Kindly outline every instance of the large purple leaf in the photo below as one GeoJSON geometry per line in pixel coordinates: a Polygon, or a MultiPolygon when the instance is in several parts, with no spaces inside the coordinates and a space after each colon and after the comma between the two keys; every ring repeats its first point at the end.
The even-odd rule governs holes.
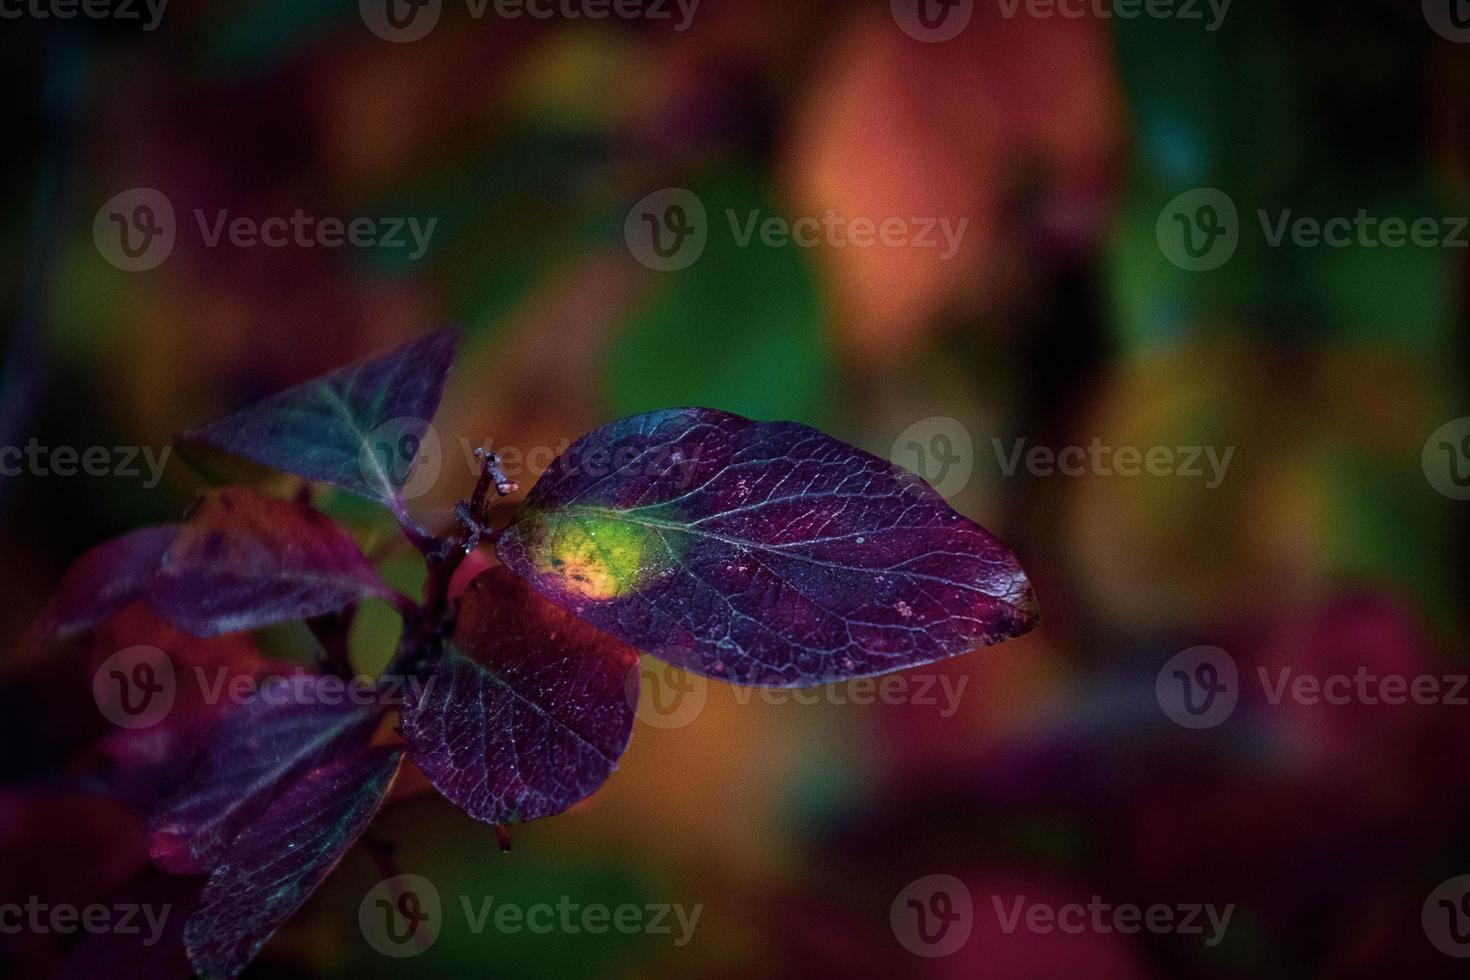
{"type": "Polygon", "coordinates": [[[166,551],[148,597],[153,610],[178,628],[198,636],[210,636],[295,620],[336,610],[364,597],[391,594],[349,534],[325,516],[304,503],[268,497],[250,489],[237,487],[210,492],[166,551]]]}
{"type": "Polygon", "coordinates": [[[239,412],[185,433],[183,438],[230,452],[272,467],[331,484],[397,508],[419,444],[437,409],[458,339],[458,331],[451,328],[428,335],[377,358],[342,368],[285,390],[239,412]]]}
{"type": "Polygon", "coordinates": [[[107,619],[147,592],[164,554],[179,532],[180,525],[169,524],[141,528],[92,548],[74,562],[64,576],[37,627],[41,634],[66,637],[90,628],[107,619]]]}
{"type": "Polygon", "coordinates": [[[1027,632],[1036,621],[1036,604],[1028,581],[1014,555],[989,533],[952,510],[936,491],[907,471],[795,422],[762,423],[711,409],[689,408],[644,414],[614,422],[574,443],[542,476],[497,545],[499,557],[543,595],[619,639],[700,674],[748,685],[803,686],[890,671],[933,661],[1027,632]]]}
{"type": "Polygon", "coordinates": [[[382,715],[382,708],[351,697],[336,679],[297,674],[286,684],[263,686],[257,694],[225,715],[206,742],[181,788],[157,807],[148,822],[148,852],[158,866],[173,873],[202,873],[213,869],[239,833],[269,809],[273,800],[304,773],[330,763],[344,754],[354,754],[367,744],[382,715]]]}
{"type": "Polygon", "coordinates": [[[186,921],[184,941],[192,966],[204,980],[237,977],[280,925],[296,912],[363,833],[385,800],[402,757],[400,747],[371,747],[348,753],[303,774],[275,801],[268,812],[237,837],[205,885],[198,910],[186,921]]]}
{"type": "Polygon", "coordinates": [[[637,652],[547,602],[509,571],[498,566],[476,577],[464,595],[454,638],[420,697],[403,712],[402,729],[411,757],[438,790],[469,815],[493,824],[523,821],[558,813],[592,793],[612,772],[630,737],[636,699],[628,696],[629,677],[636,678],[637,652]]]}

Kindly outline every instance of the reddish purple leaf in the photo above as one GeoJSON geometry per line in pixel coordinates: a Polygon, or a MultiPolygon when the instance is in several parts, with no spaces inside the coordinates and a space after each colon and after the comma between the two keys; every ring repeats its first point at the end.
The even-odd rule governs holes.
{"type": "Polygon", "coordinates": [[[364,597],[391,595],[351,536],[327,517],[302,502],[272,498],[239,486],[209,493],[165,553],[149,595],[150,604],[158,614],[182,630],[198,636],[210,636],[286,622],[336,610],[364,597]]]}
{"type": "Polygon", "coordinates": [[[1036,604],[1028,581],[1014,555],[985,530],[953,511],[936,491],[908,471],[795,422],[762,423],[707,408],[653,412],[612,423],[574,443],[542,476],[498,544],[499,557],[543,595],[617,638],[695,672],[741,684],[800,687],[927,663],[1022,634],[1036,622],[1036,604]]]}
{"type": "Polygon", "coordinates": [[[370,824],[386,798],[403,754],[399,747],[374,747],[346,753],[301,775],[273,804],[268,812],[237,837],[211,875],[200,898],[200,906],[185,925],[184,941],[192,966],[204,980],[234,977],[241,973],[279,926],[300,908],[370,824]]]}
{"type": "MultiPolygon", "coordinates": [[[[171,667],[167,711],[161,719],[138,728],[113,725],[94,747],[106,764],[101,783],[118,797],[129,801],[144,813],[155,807],[162,794],[178,786],[195,754],[232,704],[222,695],[233,684],[252,682],[258,675],[290,669],[288,665],[263,657],[249,634],[233,634],[205,639],[182,633],[164,622],[142,602],[136,602],[97,627],[89,637],[90,651],[83,677],[95,679],[108,660],[125,649],[154,648],[163,653],[171,667]]],[[[127,697],[135,697],[132,660],[123,663],[127,697]]],[[[93,690],[87,691],[93,714],[101,714],[93,690]]],[[[109,676],[108,693],[122,694],[109,676]]],[[[106,714],[109,719],[117,717],[115,704],[106,714]]]]}
{"type": "Polygon", "coordinates": [[[589,795],[609,777],[629,740],[636,701],[627,694],[630,676],[636,677],[637,653],[536,595],[525,582],[498,566],[479,575],[465,593],[454,637],[420,698],[403,712],[402,727],[411,757],[438,790],[470,816],[495,824],[522,821],[556,814],[589,795]]]}
{"type": "Polygon", "coordinates": [[[96,546],[77,559],[66,572],[37,628],[43,634],[66,637],[97,625],[145,594],[158,568],[163,555],[179,532],[180,525],[170,524],[141,528],[96,546]]]}
{"type": "Polygon", "coordinates": [[[148,850],[156,865],[173,873],[199,873],[211,870],[242,830],[271,808],[272,801],[304,773],[328,764],[345,754],[355,754],[368,743],[383,713],[378,705],[362,705],[338,679],[298,674],[282,685],[265,684],[256,695],[226,715],[208,738],[183,786],[155,810],[148,824],[148,850]]]}
{"type": "Polygon", "coordinates": [[[380,357],[343,368],[285,390],[228,417],[184,433],[184,438],[218,448],[265,465],[331,484],[397,508],[402,487],[410,475],[418,445],[438,407],[458,338],[457,330],[445,329],[404,345],[380,357]]]}

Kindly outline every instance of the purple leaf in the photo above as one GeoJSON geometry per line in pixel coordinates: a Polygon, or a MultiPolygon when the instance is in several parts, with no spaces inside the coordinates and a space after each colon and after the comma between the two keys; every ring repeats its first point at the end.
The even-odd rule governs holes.
{"type": "Polygon", "coordinates": [[[411,757],[439,792],[471,816],[495,824],[535,819],[557,813],[589,795],[607,779],[628,743],[637,699],[628,695],[630,676],[636,678],[637,652],[545,601],[508,570],[497,566],[476,577],[465,593],[453,639],[421,696],[404,711],[401,724],[411,757]]]}
{"type": "Polygon", "coordinates": [[[200,906],[185,925],[184,939],[190,962],[204,980],[238,976],[278,927],[297,911],[363,833],[385,800],[402,757],[400,747],[372,747],[350,752],[303,774],[273,803],[269,812],[238,836],[211,875],[200,898],[200,906]]]}
{"type": "Polygon", "coordinates": [[[458,331],[447,328],[400,347],[375,359],[338,369],[319,378],[293,386],[235,414],[184,433],[184,438],[230,452],[272,467],[330,484],[399,509],[402,487],[407,480],[419,445],[437,409],[458,339],[458,331]]]}
{"type": "Polygon", "coordinates": [[[158,568],[163,555],[179,532],[180,525],[171,524],[140,528],[88,550],[70,566],[36,628],[41,634],[66,637],[97,625],[145,594],[158,568]]]}
{"type": "Polygon", "coordinates": [[[151,816],[148,828],[148,850],[156,865],[175,874],[211,871],[238,834],[268,810],[273,800],[304,773],[366,746],[383,713],[376,704],[362,705],[362,692],[335,678],[296,674],[281,684],[264,684],[258,693],[226,715],[211,734],[181,789],[162,803],[151,816]]]}
{"type": "Polygon", "coordinates": [[[496,546],[500,559],[548,598],[617,638],[695,672],[740,684],[792,687],[876,674],[933,661],[1022,634],[1037,621],[1033,590],[1013,554],[985,530],[953,511],[936,491],[908,471],[795,422],[762,423],[707,408],[653,412],[612,423],[574,443],[542,476],[496,546]]]}
{"type": "Polygon", "coordinates": [[[148,596],[154,611],[178,628],[197,636],[210,636],[285,622],[333,611],[364,597],[391,595],[391,591],[381,580],[349,534],[322,514],[303,503],[272,498],[238,486],[209,493],[167,550],[148,596]]]}

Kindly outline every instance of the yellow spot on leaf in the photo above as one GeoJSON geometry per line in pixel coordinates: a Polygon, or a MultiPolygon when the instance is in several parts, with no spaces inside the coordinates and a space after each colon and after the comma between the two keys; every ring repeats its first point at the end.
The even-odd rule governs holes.
{"type": "Polygon", "coordinates": [[[644,526],[610,518],[580,514],[541,514],[531,517],[535,523],[531,535],[533,560],[539,573],[557,579],[568,593],[598,600],[617,598],[631,593],[648,570],[648,563],[663,549],[654,531],[644,526]]]}

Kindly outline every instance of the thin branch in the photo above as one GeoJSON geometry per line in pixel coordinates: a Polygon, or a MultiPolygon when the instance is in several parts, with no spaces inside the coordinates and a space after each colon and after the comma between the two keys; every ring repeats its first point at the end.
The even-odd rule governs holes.
{"type": "Polygon", "coordinates": [[[411,516],[402,500],[395,498],[390,505],[392,511],[403,533],[418,551],[427,556],[440,548],[442,542],[425,532],[411,516]]]}

